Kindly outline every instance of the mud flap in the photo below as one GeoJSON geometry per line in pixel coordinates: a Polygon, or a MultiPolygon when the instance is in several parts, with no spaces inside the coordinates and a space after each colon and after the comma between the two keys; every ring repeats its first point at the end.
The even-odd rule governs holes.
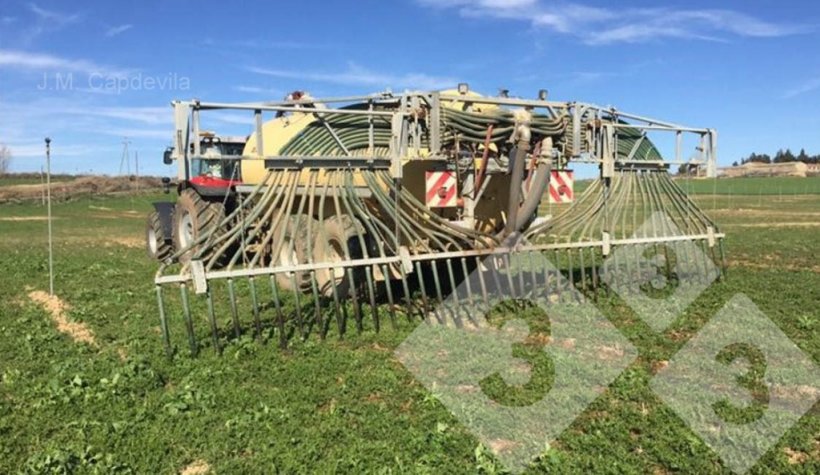
{"type": "Polygon", "coordinates": [[[174,207],[174,203],[168,202],[154,202],[153,205],[159,216],[161,225],[162,225],[163,235],[166,236],[166,240],[170,242],[172,234],[172,228],[174,207]]]}

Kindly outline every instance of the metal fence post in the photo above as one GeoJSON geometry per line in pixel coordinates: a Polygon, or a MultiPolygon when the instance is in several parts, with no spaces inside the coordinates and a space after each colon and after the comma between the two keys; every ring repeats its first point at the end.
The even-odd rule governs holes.
{"type": "Polygon", "coordinates": [[[45,138],[46,150],[46,181],[47,203],[48,240],[48,255],[49,277],[49,292],[52,297],[54,294],[54,283],[53,260],[53,244],[52,221],[51,193],[50,166],[50,147],[51,139],[47,137],[45,138]]]}

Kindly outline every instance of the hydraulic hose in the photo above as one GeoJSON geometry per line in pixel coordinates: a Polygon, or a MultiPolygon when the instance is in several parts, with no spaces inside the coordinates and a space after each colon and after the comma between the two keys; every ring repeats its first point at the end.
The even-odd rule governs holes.
{"type": "Polygon", "coordinates": [[[518,209],[514,228],[514,232],[519,232],[528,224],[533,215],[536,211],[541,198],[548,184],[551,173],[551,160],[542,160],[538,165],[534,171],[536,175],[523,202],[518,209]]]}
{"type": "Polygon", "coordinates": [[[505,238],[518,231],[517,227],[519,211],[519,207],[521,202],[521,185],[523,182],[524,173],[526,162],[526,154],[529,149],[532,133],[530,126],[532,116],[527,112],[522,112],[516,119],[516,124],[512,139],[516,146],[515,153],[510,157],[511,175],[509,191],[507,220],[503,234],[505,238]]]}
{"type": "Polygon", "coordinates": [[[517,231],[516,226],[520,202],[521,188],[526,160],[526,153],[529,146],[528,141],[520,140],[516,148],[516,153],[512,156],[511,171],[511,176],[509,188],[508,209],[506,225],[503,233],[503,237],[507,237],[517,231]]]}

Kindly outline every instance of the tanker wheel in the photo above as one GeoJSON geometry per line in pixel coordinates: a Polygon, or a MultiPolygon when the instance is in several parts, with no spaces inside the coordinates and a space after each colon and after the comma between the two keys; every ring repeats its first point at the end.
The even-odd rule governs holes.
{"type": "MultiPolygon", "coordinates": [[[[362,231],[352,218],[347,216],[327,218],[323,223],[324,236],[318,236],[319,240],[314,247],[313,254],[314,262],[342,263],[352,259],[362,259],[364,255],[362,244],[362,231]]],[[[346,297],[350,291],[360,292],[366,282],[366,272],[363,266],[354,267],[349,270],[341,266],[330,269],[324,269],[316,272],[316,277],[319,293],[326,297],[332,297],[334,286],[338,296],[342,298],[346,297]],[[349,280],[352,272],[353,281],[349,280]]]]}
{"type": "Polygon", "coordinates": [[[146,248],[149,258],[163,261],[171,254],[173,246],[170,236],[165,236],[165,232],[160,219],[159,213],[155,211],[147,215],[146,224],[146,248]]]}
{"type": "Polygon", "coordinates": [[[193,245],[197,239],[214,231],[216,227],[225,217],[224,206],[220,203],[213,203],[203,200],[194,189],[184,189],[180,195],[175,206],[173,228],[173,243],[176,251],[187,250],[179,256],[180,262],[186,263],[201,250],[202,245],[193,245]]]}
{"type": "MultiPolygon", "coordinates": [[[[314,243],[317,227],[313,218],[305,215],[285,217],[273,232],[273,239],[271,245],[273,267],[286,267],[307,264],[310,251],[313,246],[307,239],[308,227],[312,229],[314,243]]],[[[278,288],[286,291],[306,293],[310,292],[312,288],[310,272],[281,272],[276,274],[276,281],[278,288]]]]}

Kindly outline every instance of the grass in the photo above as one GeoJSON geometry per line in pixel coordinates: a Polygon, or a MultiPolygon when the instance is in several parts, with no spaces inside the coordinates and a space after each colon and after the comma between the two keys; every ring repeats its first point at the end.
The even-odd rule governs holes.
{"type": "Polygon", "coordinates": [[[690,193],[699,194],[742,195],[747,196],[770,195],[791,195],[820,194],[820,176],[806,178],[792,177],[757,177],[710,179],[691,179],[683,178],[678,180],[678,184],[690,193]]]}
{"type": "MultiPolygon", "coordinates": [[[[163,354],[152,281],[156,268],[140,247],[144,214],[157,196],[82,199],[54,206],[56,293],[71,306],[67,316],[92,328],[99,347],[78,344],[56,330],[45,312],[26,298],[30,289],[47,289],[45,222],[34,219],[46,215],[39,204],[3,205],[0,216],[27,220],[0,220],[0,433],[0,473],[175,473],[195,461],[204,461],[217,473],[332,472],[494,473],[502,468],[484,447],[393,357],[393,350],[414,328],[408,323],[381,332],[294,343],[288,351],[277,350],[273,329],[265,329],[266,344],[246,336],[231,342],[220,357],[209,350],[192,359],[182,350],[170,360],[163,354]]],[[[534,473],[730,473],[717,456],[650,390],[649,379],[738,291],[748,295],[814,362],[820,362],[820,263],[816,253],[820,202],[815,194],[766,198],[721,194],[696,197],[728,234],[727,251],[730,264],[729,278],[710,286],[664,334],[656,334],[615,297],[600,299],[596,306],[634,344],[640,355],[529,469],[534,473]]],[[[820,467],[820,412],[816,404],[749,473],[816,473],[820,467]]],[[[172,327],[176,343],[184,350],[182,318],[174,313],[172,327]]],[[[207,340],[206,326],[200,325],[200,337],[207,340]]],[[[243,324],[250,329],[251,319],[245,314],[243,324]]],[[[229,325],[222,312],[221,327],[229,325]]]]}

